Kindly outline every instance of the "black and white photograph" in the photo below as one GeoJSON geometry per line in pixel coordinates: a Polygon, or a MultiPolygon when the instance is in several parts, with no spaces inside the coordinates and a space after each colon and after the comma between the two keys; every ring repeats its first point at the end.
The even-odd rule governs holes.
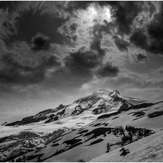
{"type": "Polygon", "coordinates": [[[70,1],[0,1],[0,162],[163,162],[163,1],[70,1]]]}

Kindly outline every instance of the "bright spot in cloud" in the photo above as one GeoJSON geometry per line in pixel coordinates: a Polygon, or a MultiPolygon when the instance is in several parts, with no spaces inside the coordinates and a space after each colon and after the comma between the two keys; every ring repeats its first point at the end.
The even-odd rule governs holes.
{"type": "Polygon", "coordinates": [[[97,4],[92,3],[92,4],[89,5],[86,10],[78,10],[76,14],[77,18],[75,21],[76,22],[78,27],[76,33],[76,34],[78,37],[78,42],[80,42],[80,44],[84,44],[89,45],[90,41],[90,39],[92,36],[92,32],[94,28],[95,25],[106,25],[106,21],[107,23],[111,22],[111,10],[110,6],[100,6],[97,4]]]}
{"type": "Polygon", "coordinates": [[[109,23],[111,20],[111,13],[110,6],[100,6],[96,4],[92,4],[88,6],[86,10],[79,10],[78,15],[81,21],[82,22],[89,27],[96,25],[94,24],[104,25],[105,21],[109,23]]]}
{"type": "Polygon", "coordinates": [[[111,7],[109,5],[105,6],[101,6],[95,3],[91,3],[86,9],[80,9],[75,11],[74,14],[69,21],[64,24],[60,29],[59,27],[59,32],[64,35],[70,37],[68,38],[73,38],[74,36],[77,38],[74,43],[75,45],[75,46],[79,45],[84,45],[88,48],[90,44],[92,39],[94,27],[97,25],[101,26],[112,21],[111,11],[111,7]],[[71,26],[74,25],[75,25],[75,30],[71,31],[71,26]]]}

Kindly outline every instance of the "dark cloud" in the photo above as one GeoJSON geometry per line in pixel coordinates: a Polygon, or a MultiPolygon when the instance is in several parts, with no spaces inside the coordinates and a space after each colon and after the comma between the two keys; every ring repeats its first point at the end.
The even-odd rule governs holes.
{"type": "Polygon", "coordinates": [[[140,54],[136,54],[134,55],[138,63],[139,62],[146,62],[148,58],[146,55],[139,53],[140,54]]]}
{"type": "Polygon", "coordinates": [[[0,4],[0,9],[1,9],[11,12],[15,10],[17,5],[19,2],[15,1],[1,1],[0,4]]]}
{"type": "MultiPolygon", "coordinates": [[[[1,29],[0,32],[0,43],[1,48],[0,59],[0,85],[6,85],[10,87],[14,86],[38,84],[46,80],[49,70],[57,69],[61,64],[59,58],[53,55],[55,48],[51,47],[51,43],[57,42],[61,43],[63,41],[63,37],[57,31],[58,26],[60,26],[64,19],[57,17],[57,13],[56,16],[54,11],[52,16],[50,11],[46,10],[48,7],[48,3],[40,2],[10,2],[12,3],[4,2],[0,2],[1,17],[3,16],[0,22],[1,29]]],[[[55,6],[55,1],[52,5],[55,6]]]]}
{"type": "Polygon", "coordinates": [[[32,39],[32,44],[33,42],[32,49],[37,51],[38,50],[48,50],[50,47],[50,41],[49,37],[46,36],[40,33],[36,34],[32,39]]]}
{"type": "Polygon", "coordinates": [[[114,36],[114,40],[116,45],[120,51],[127,51],[130,44],[122,38],[120,38],[116,36],[114,36]]]}
{"type": "Polygon", "coordinates": [[[162,30],[163,22],[163,3],[161,3],[161,9],[159,13],[157,14],[155,18],[148,27],[148,33],[150,37],[150,43],[151,41],[150,45],[147,50],[151,52],[157,54],[161,54],[162,56],[163,52],[163,45],[162,47],[163,41],[163,28],[162,30]]]}
{"type": "MultiPolygon", "coordinates": [[[[136,46],[136,48],[139,48],[144,50],[152,54],[158,54],[162,55],[163,53],[163,45],[162,47],[163,41],[163,32],[162,28],[163,24],[163,3],[161,2],[157,2],[156,6],[160,5],[160,10],[156,9],[152,3],[153,2],[145,2],[147,3],[145,4],[150,6],[148,10],[148,11],[144,11],[145,12],[146,12],[146,16],[148,14],[150,15],[148,17],[144,17],[144,19],[140,21],[138,25],[136,24],[130,24],[131,29],[132,27],[132,31],[130,30],[129,34],[128,32],[130,42],[136,46]],[[154,15],[153,18],[150,18],[150,17],[152,14],[154,15]],[[141,25],[142,24],[144,25],[141,25]]],[[[143,16],[143,15],[143,10],[138,10],[140,15],[143,16]]],[[[144,6],[144,3],[141,2],[141,5],[144,6]]],[[[136,19],[135,17],[135,21],[137,21],[136,19]]],[[[129,13],[128,15],[130,15],[129,13]]]]}
{"type": "Polygon", "coordinates": [[[96,2],[102,5],[110,4],[111,8],[113,21],[105,25],[107,25],[108,30],[107,31],[105,27],[105,32],[112,35],[114,39],[115,44],[121,52],[122,51],[127,51],[127,50],[130,46],[130,45],[134,44],[136,48],[140,48],[149,52],[153,54],[162,54],[163,52],[163,32],[162,28],[163,24],[163,3],[161,2],[127,2],[125,1],[121,2],[115,1],[117,2],[112,2],[108,1],[110,2],[96,2]],[[124,38],[125,35],[129,37],[129,39],[127,42],[124,38]],[[160,9],[158,9],[159,7],[160,5],[160,9]]]}
{"type": "MultiPolygon", "coordinates": [[[[99,31],[102,32],[103,31],[107,33],[112,35],[114,39],[115,44],[120,51],[127,51],[128,47],[130,47],[130,42],[125,40],[124,37],[126,35],[131,35],[133,30],[133,24],[138,15],[142,12],[144,8],[145,2],[129,2],[121,1],[122,2],[115,1],[117,2],[109,1],[106,2],[102,1],[97,2],[99,1],[94,2],[90,1],[88,2],[82,2],[78,3],[74,2],[69,2],[67,5],[67,9],[71,12],[80,9],[85,9],[92,3],[97,4],[103,6],[109,5],[111,8],[112,21],[103,25],[92,27],[96,30],[93,31],[99,32],[99,31]]],[[[135,35],[133,35],[131,42],[135,42],[133,41],[134,39],[136,43],[137,37],[135,40],[135,35]]],[[[137,44],[143,46],[142,44],[137,41],[137,44]]],[[[95,37],[95,32],[93,33],[95,37]]],[[[136,36],[139,37],[141,36],[136,36]]]]}
{"type": "Polygon", "coordinates": [[[102,64],[104,55],[105,55],[105,49],[101,48],[101,39],[98,37],[94,37],[91,44],[89,49],[88,49],[85,47],[80,48],[78,51],[71,53],[65,59],[65,63],[66,67],[73,71],[78,71],[78,73],[83,72],[87,73],[101,64],[102,64]]]}
{"type": "Polygon", "coordinates": [[[70,53],[70,55],[69,56],[65,58],[65,65],[71,69],[75,69],[74,70],[82,68],[85,69],[85,68],[88,69],[94,68],[101,63],[101,57],[97,56],[99,55],[94,53],[91,51],[87,51],[84,46],[82,49],[81,47],[78,51],[74,53],[70,53]]]}
{"type": "Polygon", "coordinates": [[[130,41],[135,45],[138,47],[143,48],[141,49],[146,49],[147,47],[147,37],[143,30],[139,29],[139,30],[134,31],[130,38],[130,41]]]}
{"type": "Polygon", "coordinates": [[[65,10],[71,13],[72,13],[77,10],[80,9],[86,9],[89,5],[89,4],[93,2],[94,3],[96,2],[92,1],[78,1],[77,3],[74,1],[68,1],[67,5],[66,6],[65,10]]]}
{"type": "MultiPolygon", "coordinates": [[[[21,59],[17,59],[14,54],[15,53],[7,53],[3,55],[0,60],[3,64],[3,68],[1,68],[0,73],[0,82],[3,84],[20,85],[24,85],[37,84],[45,80],[46,71],[50,68],[59,66],[60,64],[60,63],[57,57],[52,55],[50,56],[45,56],[41,58],[40,63],[34,66],[34,65],[27,62],[22,61],[21,59]]],[[[33,60],[31,59],[32,62],[36,62],[33,60]]]]}
{"type": "Polygon", "coordinates": [[[127,34],[131,32],[131,24],[132,24],[134,19],[138,14],[140,10],[141,6],[138,6],[137,3],[133,2],[121,2],[118,6],[117,13],[116,11],[116,16],[117,20],[116,20],[118,25],[119,31],[123,33],[127,33],[127,34]]]}
{"type": "MultiPolygon", "coordinates": [[[[8,5],[8,3],[2,3],[2,10],[4,14],[6,17],[3,22],[1,22],[0,21],[2,30],[1,29],[0,33],[3,37],[3,39],[6,43],[7,45],[11,45],[18,41],[25,41],[29,43],[30,43],[33,37],[39,33],[46,36],[47,37],[49,37],[50,41],[54,43],[60,43],[62,44],[68,40],[61,35],[61,34],[57,32],[58,27],[66,20],[63,18],[58,16],[57,11],[58,13],[58,9],[56,9],[56,7],[58,3],[56,2],[26,2],[18,2],[12,4],[12,3],[8,5]]],[[[37,46],[36,49],[38,48],[37,46]]]]}
{"type": "Polygon", "coordinates": [[[53,88],[57,89],[61,91],[61,90],[70,92],[79,88],[82,84],[87,82],[91,80],[93,77],[93,76],[92,72],[87,69],[82,68],[77,70],[73,69],[73,70],[68,67],[62,67],[58,69],[58,70],[51,74],[51,77],[44,81],[42,84],[44,88],[49,89],[53,88]]]}
{"type": "Polygon", "coordinates": [[[107,63],[103,65],[98,69],[97,74],[98,76],[103,77],[113,77],[117,76],[119,72],[119,68],[111,63],[109,62],[107,62],[107,63]]]}
{"type": "Polygon", "coordinates": [[[112,5],[113,14],[112,12],[114,19],[115,17],[114,28],[115,26],[118,30],[118,33],[122,35],[124,34],[128,34],[131,33],[132,28],[132,24],[135,18],[139,13],[141,11],[142,5],[143,2],[133,2],[123,1],[119,2],[118,1],[114,2],[107,2],[111,7],[112,5]]]}
{"type": "Polygon", "coordinates": [[[162,28],[163,24],[163,16],[162,18],[163,12],[163,4],[162,6],[162,10],[157,14],[155,18],[146,28],[147,32],[146,33],[143,29],[139,29],[135,31],[134,31],[130,38],[130,41],[137,47],[147,51],[153,54],[158,54],[162,55],[163,53],[163,46],[162,48],[163,40],[163,32],[162,28]]]}
{"type": "MultiPolygon", "coordinates": [[[[74,52],[68,52],[62,55],[67,57],[63,58],[64,65],[63,69],[55,72],[54,73],[50,81],[53,86],[58,85],[64,85],[63,81],[65,76],[71,86],[76,82],[75,78],[78,78],[78,85],[91,79],[95,73],[100,77],[117,77],[120,71],[119,68],[112,63],[107,62],[103,66],[103,62],[106,51],[101,46],[101,41],[106,33],[112,36],[111,44],[116,46],[120,51],[125,52],[132,46],[146,50],[149,52],[157,53],[161,53],[163,50],[162,46],[163,42],[162,37],[163,33],[161,27],[163,25],[162,10],[156,15],[155,20],[153,20],[144,27],[134,26],[135,21],[137,20],[140,13],[143,12],[145,2],[90,2],[77,2],[69,1],[71,2],[59,3],[55,2],[47,3],[43,3],[34,7],[28,7],[17,14],[17,17],[13,19],[7,19],[3,24],[3,28],[8,29],[9,32],[16,30],[13,37],[8,37],[9,41],[15,39],[14,43],[24,41],[27,45],[31,44],[32,46],[29,52],[33,54],[31,62],[25,61],[27,59],[23,52],[21,53],[25,60],[22,61],[20,54],[18,59],[13,56],[5,54],[5,56],[1,58],[1,62],[5,65],[3,69],[0,70],[1,83],[26,84],[38,83],[44,81],[47,70],[54,67],[60,66],[60,63],[56,57],[50,54],[49,50],[54,43],[64,44],[65,38],[69,34],[65,29],[66,36],[65,34],[58,31],[58,27],[61,27],[65,22],[65,26],[70,30],[70,34],[74,42],[73,48],[78,50],[74,52]],[[111,8],[112,21],[99,24],[95,22],[90,25],[89,29],[81,23],[77,14],[79,9],[85,10],[91,3],[99,4],[95,7],[109,5],[111,8]],[[52,11],[47,11],[49,4],[56,6],[58,5],[61,10],[67,14],[66,19],[61,17],[61,14],[57,14],[58,10],[51,15],[52,11]],[[44,57],[34,57],[38,52],[45,53],[44,57]],[[82,29],[82,25],[86,28],[83,36],[80,33],[82,29]],[[88,44],[85,43],[85,38],[81,38],[88,36],[88,44]],[[36,65],[32,64],[37,61],[36,65]],[[12,25],[13,21],[15,25],[12,25]],[[83,42],[83,45],[79,44],[83,42]]],[[[139,53],[134,56],[137,62],[143,62],[147,60],[147,56],[141,53],[139,53]]],[[[5,4],[1,7],[6,10],[14,10],[15,3],[10,5],[5,4]]],[[[156,12],[152,8],[151,13],[156,12]]],[[[8,42],[7,38],[5,42],[8,42]]],[[[68,45],[66,49],[69,49],[68,45]]],[[[108,46],[108,50],[110,50],[108,46]]]]}
{"type": "Polygon", "coordinates": [[[91,42],[90,41],[90,46],[89,48],[84,46],[80,48],[75,52],[68,54],[70,55],[65,58],[65,63],[66,67],[73,71],[78,71],[79,73],[84,71],[86,73],[90,72],[93,69],[102,64],[103,60],[104,55],[105,57],[106,50],[101,47],[102,31],[99,30],[100,27],[97,25],[98,26],[94,26],[94,28],[92,32],[93,36],[91,42]]]}
{"type": "MultiPolygon", "coordinates": [[[[68,68],[73,74],[74,75],[79,74],[83,76],[83,75],[85,76],[89,75],[93,76],[92,75],[91,71],[102,63],[102,58],[101,54],[98,53],[98,51],[93,51],[92,49],[90,50],[86,50],[84,46],[83,48],[80,48],[77,52],[73,53],[69,53],[71,54],[65,58],[65,64],[66,68],[68,68]]],[[[99,50],[100,52],[100,49],[99,50]]]]}

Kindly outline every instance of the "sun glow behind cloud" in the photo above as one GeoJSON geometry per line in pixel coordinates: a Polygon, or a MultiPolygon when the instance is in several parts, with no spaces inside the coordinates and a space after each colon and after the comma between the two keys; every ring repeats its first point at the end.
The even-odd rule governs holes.
{"type": "Polygon", "coordinates": [[[81,29],[83,29],[83,31],[88,31],[92,29],[95,25],[105,25],[106,21],[108,24],[111,20],[111,14],[110,7],[108,6],[103,6],[103,7],[93,3],[88,6],[86,10],[78,10],[77,14],[78,20],[79,20],[81,29]]]}
{"type": "Polygon", "coordinates": [[[93,30],[95,25],[105,25],[106,21],[108,24],[111,20],[111,16],[110,7],[108,6],[103,6],[103,7],[93,3],[88,6],[86,10],[80,10],[77,12],[77,16],[79,21],[78,28],[79,26],[78,35],[83,39],[84,37],[86,42],[87,42],[91,36],[93,30]]]}
{"type": "Polygon", "coordinates": [[[84,10],[80,13],[81,15],[81,20],[82,18],[86,25],[87,23],[88,25],[89,26],[95,26],[93,25],[98,24],[103,25],[105,20],[106,21],[109,23],[111,20],[111,16],[110,7],[108,6],[103,6],[103,7],[96,4],[92,4],[85,10],[84,10]]]}
{"type": "Polygon", "coordinates": [[[93,36],[92,32],[93,32],[95,26],[97,25],[102,26],[107,24],[105,23],[108,23],[112,21],[111,11],[111,7],[109,5],[103,6],[101,6],[95,3],[91,3],[86,9],[79,9],[74,12],[74,16],[60,28],[58,29],[60,33],[61,33],[66,36],[70,37],[77,36],[77,40],[75,40],[75,45],[80,44],[80,45],[84,44],[89,46],[90,40],[93,36]],[[76,29],[76,30],[72,32],[70,27],[73,25],[75,25],[76,29]],[[65,29],[66,27],[66,31],[65,29]]]}

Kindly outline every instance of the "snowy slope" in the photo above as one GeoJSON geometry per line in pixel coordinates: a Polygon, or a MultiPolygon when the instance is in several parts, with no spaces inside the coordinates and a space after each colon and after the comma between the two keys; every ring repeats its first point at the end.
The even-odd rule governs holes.
{"type": "Polygon", "coordinates": [[[163,161],[163,131],[160,131],[148,137],[135,142],[125,146],[125,148],[129,150],[131,152],[125,156],[120,156],[120,149],[122,148],[119,148],[110,152],[110,153],[105,154],[98,157],[90,160],[90,162],[156,162],[163,161]]]}

